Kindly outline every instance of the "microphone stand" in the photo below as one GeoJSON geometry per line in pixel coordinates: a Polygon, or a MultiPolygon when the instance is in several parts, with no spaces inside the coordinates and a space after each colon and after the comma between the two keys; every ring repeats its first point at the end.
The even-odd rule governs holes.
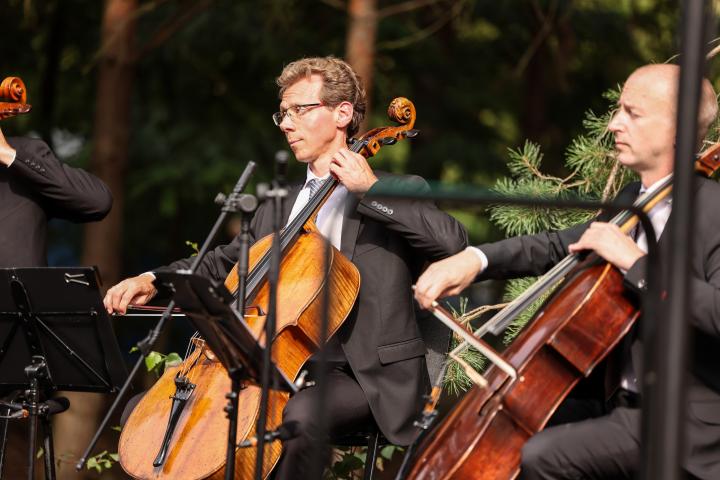
{"type": "MultiPolygon", "coordinates": [[[[237,268],[238,285],[237,290],[236,308],[240,315],[244,317],[247,278],[249,267],[249,256],[250,240],[249,235],[251,214],[255,212],[258,204],[256,196],[247,194],[242,195],[235,195],[235,199],[229,199],[224,203],[223,212],[239,212],[241,217],[241,227],[239,253],[237,268]]],[[[233,368],[227,372],[231,380],[231,392],[226,395],[228,403],[225,409],[229,423],[227,446],[225,474],[225,480],[233,480],[235,469],[238,405],[239,393],[242,388],[242,382],[243,376],[240,368],[233,368]]]]}
{"type": "MultiPolygon", "coordinates": [[[[78,472],[83,469],[89,455],[95,446],[102,432],[109,422],[112,415],[129,389],[132,382],[144,361],[145,357],[150,353],[166,322],[171,316],[175,304],[172,300],[167,306],[156,325],[145,338],[137,343],[137,347],[141,354],[111,406],[80,459],[75,467],[78,472]]],[[[210,247],[230,210],[223,207],[219,216],[194,260],[190,268],[190,273],[194,273],[210,247]]],[[[225,199],[226,203],[230,201],[235,202],[238,196],[245,188],[256,167],[255,162],[249,161],[242,174],[238,180],[231,194],[225,199]]]]}
{"type": "Polygon", "coordinates": [[[272,342],[276,328],[277,300],[277,289],[282,251],[280,237],[282,218],[282,201],[288,195],[285,188],[288,159],[289,155],[286,151],[278,151],[275,158],[276,166],[276,178],[272,183],[272,189],[265,191],[263,197],[273,200],[273,235],[268,276],[269,290],[269,302],[265,325],[265,348],[263,352],[263,360],[261,397],[256,432],[258,441],[257,446],[255,472],[255,480],[262,480],[263,476],[264,452],[269,394],[270,378],[271,374],[272,342]]]}

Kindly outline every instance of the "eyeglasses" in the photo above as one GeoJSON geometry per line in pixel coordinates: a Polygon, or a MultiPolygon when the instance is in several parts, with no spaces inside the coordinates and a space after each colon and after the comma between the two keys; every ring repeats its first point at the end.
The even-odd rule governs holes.
{"type": "Polygon", "coordinates": [[[317,107],[326,105],[323,102],[295,105],[294,105],[273,114],[272,117],[273,121],[276,126],[280,126],[286,116],[289,116],[290,119],[294,121],[299,117],[303,115],[310,110],[317,107]]]}

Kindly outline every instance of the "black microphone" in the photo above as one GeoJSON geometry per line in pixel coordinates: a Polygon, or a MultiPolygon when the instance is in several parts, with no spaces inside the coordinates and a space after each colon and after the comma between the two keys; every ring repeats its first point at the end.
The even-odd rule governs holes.
{"type": "MultiPolygon", "coordinates": [[[[249,161],[246,166],[243,172],[236,183],[231,193],[228,196],[222,193],[218,193],[213,201],[218,205],[223,205],[230,199],[236,199],[235,203],[243,190],[244,190],[256,167],[256,163],[253,161],[249,161]]],[[[249,211],[254,211],[255,207],[254,207],[249,211]]],[[[247,204],[241,204],[242,206],[247,204]]]]}
{"type": "Polygon", "coordinates": [[[289,153],[285,150],[280,150],[275,153],[276,173],[276,180],[279,186],[283,187],[286,183],[288,165],[289,157],[289,153]]]}
{"type": "Polygon", "coordinates": [[[256,167],[256,163],[253,161],[249,161],[235,186],[232,192],[234,194],[238,194],[242,192],[245,188],[256,167]]]}
{"type": "MultiPolygon", "coordinates": [[[[281,424],[276,430],[268,431],[264,436],[265,442],[271,442],[275,440],[286,440],[294,438],[299,435],[300,431],[299,426],[299,422],[295,421],[289,421],[281,424]]],[[[258,442],[258,436],[253,436],[237,444],[239,448],[244,448],[256,446],[258,442]]]]}

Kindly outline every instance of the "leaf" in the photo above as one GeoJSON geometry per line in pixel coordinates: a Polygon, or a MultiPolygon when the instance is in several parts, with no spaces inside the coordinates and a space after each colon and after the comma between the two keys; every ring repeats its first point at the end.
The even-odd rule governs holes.
{"type": "Polygon", "coordinates": [[[164,356],[158,352],[152,351],[146,356],[145,361],[146,369],[150,372],[156,369],[164,360],[164,356]]]}
{"type": "Polygon", "coordinates": [[[404,450],[402,448],[395,445],[385,445],[380,451],[380,457],[381,457],[387,460],[391,460],[392,457],[396,451],[400,451],[404,450]]]}
{"type": "Polygon", "coordinates": [[[172,352],[167,355],[164,360],[165,360],[165,368],[177,366],[182,363],[182,359],[179,355],[178,353],[172,352]]]}
{"type": "Polygon", "coordinates": [[[97,469],[99,473],[103,469],[99,466],[97,461],[95,457],[91,457],[87,460],[86,467],[88,469],[94,468],[97,469]]]}
{"type": "Polygon", "coordinates": [[[189,246],[193,251],[194,252],[190,255],[192,256],[196,256],[199,252],[199,247],[197,242],[193,242],[186,239],[185,244],[185,245],[189,246]]]}
{"type": "Polygon", "coordinates": [[[112,430],[119,432],[122,432],[122,427],[118,425],[114,426],[112,426],[111,429],[112,430]]]}
{"type": "Polygon", "coordinates": [[[137,346],[133,346],[129,351],[129,353],[133,353],[140,350],[139,349],[137,346]]]}
{"type": "Polygon", "coordinates": [[[112,453],[108,455],[113,461],[118,462],[119,460],[119,453],[112,453]]]}

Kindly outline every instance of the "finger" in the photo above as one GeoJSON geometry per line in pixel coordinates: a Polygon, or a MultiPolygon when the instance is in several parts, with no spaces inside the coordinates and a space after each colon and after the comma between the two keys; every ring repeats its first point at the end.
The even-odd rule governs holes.
{"type": "Polygon", "coordinates": [[[103,299],[103,303],[106,309],[106,310],[110,315],[113,312],[112,305],[110,298],[110,291],[112,290],[108,290],[108,291],[103,299]]]}
{"type": "Polygon", "coordinates": [[[419,305],[424,309],[429,309],[432,307],[432,303],[434,299],[429,291],[431,284],[427,282],[424,286],[418,287],[416,284],[415,298],[419,305]]]}
{"type": "Polygon", "coordinates": [[[120,313],[124,315],[127,311],[127,307],[131,302],[138,294],[137,288],[129,288],[125,290],[122,296],[119,300],[117,310],[120,313]]]}
{"type": "Polygon", "coordinates": [[[119,298],[118,296],[121,290],[121,283],[111,288],[107,293],[108,305],[111,313],[115,311],[117,307],[119,298]]]}

